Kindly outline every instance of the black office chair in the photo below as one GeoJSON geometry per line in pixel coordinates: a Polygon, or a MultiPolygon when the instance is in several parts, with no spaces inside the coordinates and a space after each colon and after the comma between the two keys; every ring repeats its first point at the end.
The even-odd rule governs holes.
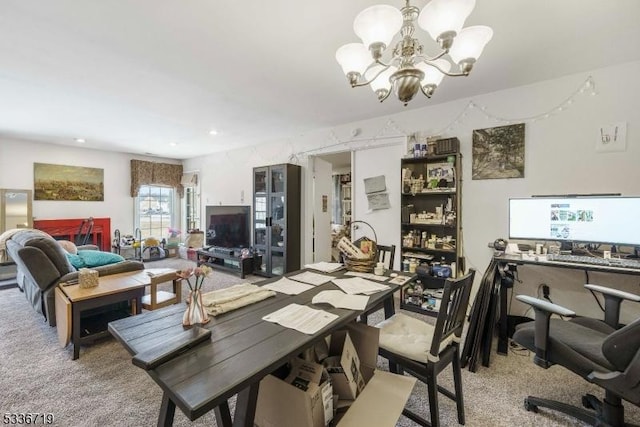
{"type": "MultiPolygon", "coordinates": [[[[377,256],[378,262],[383,262],[385,269],[389,270],[393,269],[395,253],[395,245],[386,246],[384,245],[376,245],[377,251],[377,256]]],[[[368,315],[383,308],[383,302],[377,306],[360,315],[359,322],[367,324],[368,322],[368,315]]]]}
{"type": "Polygon", "coordinates": [[[601,320],[585,317],[576,317],[574,312],[566,308],[530,296],[518,295],[517,299],[533,307],[535,314],[535,320],[518,326],[513,336],[514,341],[535,353],[534,362],[545,369],[555,364],[561,365],[592,383],[605,389],[605,398],[601,401],[591,394],[584,395],[581,402],[586,409],[555,401],[531,396],[525,398],[525,408],[530,411],[537,411],[541,407],[562,412],[592,425],[605,426],[625,426],[622,399],[639,406],[640,402],[640,318],[629,324],[619,328],[619,318],[620,304],[625,300],[640,302],[640,296],[600,286],[588,284],[584,286],[591,291],[601,293],[605,300],[605,319],[601,320]],[[569,320],[550,318],[552,314],[572,318],[569,320]]]}
{"type": "Polygon", "coordinates": [[[470,294],[476,270],[470,269],[466,275],[456,279],[448,279],[445,283],[439,312],[434,325],[402,313],[398,313],[377,325],[380,329],[379,354],[388,360],[390,371],[396,373],[404,371],[427,384],[430,416],[430,421],[405,408],[402,414],[422,426],[439,426],[438,392],[456,402],[458,422],[463,425],[465,421],[460,356],[460,343],[470,294]],[[437,377],[448,365],[452,365],[455,394],[438,384],[437,377]]]}

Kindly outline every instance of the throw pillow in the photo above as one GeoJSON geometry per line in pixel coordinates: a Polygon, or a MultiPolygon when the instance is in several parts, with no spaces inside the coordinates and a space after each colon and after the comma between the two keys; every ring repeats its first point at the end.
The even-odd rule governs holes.
{"type": "Polygon", "coordinates": [[[70,254],[77,254],[78,250],[77,251],[77,246],[72,242],[68,240],[59,240],[58,242],[63,249],[70,254]]]}
{"type": "Polygon", "coordinates": [[[77,269],[87,267],[82,257],[77,254],[72,254],[65,251],[65,254],[67,258],[73,267],[77,269]]]}
{"type": "Polygon", "coordinates": [[[78,255],[84,261],[85,267],[97,267],[111,264],[119,262],[124,261],[124,258],[120,255],[114,253],[102,251],[88,250],[79,250],[78,255]]]}

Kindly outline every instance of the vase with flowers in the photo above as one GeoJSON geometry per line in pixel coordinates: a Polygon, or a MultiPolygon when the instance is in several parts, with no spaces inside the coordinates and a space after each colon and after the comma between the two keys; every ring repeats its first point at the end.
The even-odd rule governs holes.
{"type": "Polygon", "coordinates": [[[181,232],[178,228],[169,227],[168,230],[168,235],[166,247],[178,247],[180,243],[180,236],[181,232]]]}
{"type": "Polygon", "coordinates": [[[209,267],[204,265],[199,267],[182,270],[177,273],[178,277],[187,281],[190,291],[187,299],[188,307],[184,314],[182,322],[184,326],[191,326],[197,324],[204,324],[209,321],[209,317],[203,304],[202,297],[202,287],[205,277],[209,276],[213,270],[209,267]],[[190,282],[193,277],[194,283],[190,282]]]}

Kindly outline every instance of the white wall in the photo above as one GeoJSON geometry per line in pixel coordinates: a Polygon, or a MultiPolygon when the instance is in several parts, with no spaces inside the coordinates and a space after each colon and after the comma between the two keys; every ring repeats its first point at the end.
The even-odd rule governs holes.
{"type": "MultiPolygon", "coordinates": [[[[442,137],[455,136],[460,139],[463,158],[462,222],[465,253],[468,267],[476,267],[481,278],[493,254],[486,244],[500,237],[507,237],[507,205],[509,197],[524,197],[537,194],[598,193],[621,193],[625,195],[640,195],[640,167],[640,143],[639,139],[640,117],[640,79],[640,61],[568,76],[540,83],[419,109],[404,111],[392,116],[348,124],[331,129],[315,130],[286,141],[275,141],[258,146],[189,160],[185,162],[185,170],[199,169],[202,173],[203,205],[210,203],[237,204],[243,190],[246,203],[251,203],[251,171],[254,166],[287,162],[293,154],[320,147],[327,147],[326,152],[362,146],[368,142],[353,143],[336,146],[336,139],[349,142],[352,128],[362,129],[360,139],[369,139],[372,145],[385,142],[384,136],[419,132],[427,136],[450,125],[471,100],[485,107],[495,115],[515,119],[533,116],[552,110],[579,88],[589,75],[593,76],[598,95],[578,94],[571,107],[548,118],[525,124],[525,175],[524,179],[471,180],[471,150],[472,130],[504,125],[505,123],[487,119],[481,110],[470,110],[451,131],[441,133],[442,137]],[[620,121],[627,122],[627,148],[625,152],[599,154],[595,149],[598,126],[620,121]]],[[[310,230],[311,212],[306,208],[303,221],[303,262],[308,262],[311,251],[310,230]]],[[[582,275],[568,283],[558,282],[551,283],[553,301],[564,302],[560,292],[554,292],[554,287],[579,288],[584,281],[582,275]]],[[[399,160],[382,155],[372,160],[382,168],[399,168],[399,160]]],[[[537,284],[535,277],[517,289],[534,295],[537,284]]],[[[310,183],[303,169],[303,193],[308,193],[310,183]]],[[[455,79],[444,80],[440,91],[447,91],[447,85],[455,85],[455,79]]],[[[586,310],[593,309],[593,300],[589,297],[583,301],[586,310]]],[[[297,162],[306,168],[306,156],[300,156],[297,162]]],[[[629,283],[637,293],[637,281],[629,283]]],[[[310,206],[307,195],[303,194],[306,206],[310,206]]]]}
{"type": "MultiPolygon", "coordinates": [[[[471,99],[494,114],[513,119],[538,115],[557,107],[591,75],[596,85],[598,96],[578,95],[570,108],[546,119],[525,124],[525,175],[524,179],[471,180],[471,135],[473,129],[498,126],[504,123],[486,119],[482,111],[472,110],[448,131],[440,134],[444,137],[456,136],[460,139],[463,158],[462,218],[464,246],[467,266],[476,268],[481,278],[493,253],[486,245],[499,237],[507,237],[507,203],[509,198],[543,194],[587,193],[621,193],[625,195],[640,195],[640,135],[640,79],[640,61],[629,63],[457,101],[404,111],[392,116],[346,124],[332,129],[318,129],[286,140],[266,142],[257,146],[190,159],[184,162],[185,171],[200,171],[203,219],[205,206],[213,204],[252,204],[252,167],[291,161],[302,165],[302,198],[304,207],[302,226],[303,263],[311,261],[312,202],[306,156],[294,154],[325,147],[314,154],[389,143],[390,137],[417,132],[427,136],[451,125],[471,99]],[[625,152],[599,153],[595,151],[598,126],[620,121],[627,122],[627,148],[625,152]],[[353,128],[360,128],[359,142],[348,143],[353,128]],[[346,141],[338,146],[335,140],[346,141]]],[[[0,139],[0,188],[33,188],[33,162],[40,162],[105,168],[105,202],[34,202],[34,216],[39,219],[68,217],[107,216],[112,217],[112,227],[127,230],[133,227],[133,207],[129,192],[129,161],[134,155],[0,139]]],[[[582,274],[572,275],[552,271],[547,274],[554,301],[575,307],[577,301],[587,312],[594,308],[593,300],[579,288],[585,279],[582,274]]],[[[385,153],[366,160],[379,166],[381,171],[399,169],[399,158],[391,158],[385,153]]],[[[541,279],[523,269],[524,283],[518,285],[518,291],[534,294],[541,279]]],[[[635,292],[639,292],[637,279],[627,278],[622,286],[635,292]]],[[[455,85],[455,79],[444,80],[440,91],[446,91],[448,85],[455,85]]],[[[397,192],[401,186],[388,182],[389,188],[397,192]]],[[[597,277],[593,280],[610,281],[610,277],[597,277]]],[[[514,302],[514,311],[525,311],[514,302]]],[[[400,231],[398,214],[396,231],[400,231]]]]}
{"type": "Polygon", "coordinates": [[[104,202],[63,201],[33,201],[33,215],[35,220],[46,219],[85,218],[90,216],[98,218],[111,217],[111,230],[120,229],[123,234],[133,233],[134,223],[133,211],[134,205],[130,193],[131,174],[130,169],[130,160],[135,159],[171,163],[180,163],[175,160],[138,156],[131,154],[93,150],[67,146],[37,143],[4,138],[0,138],[0,188],[29,189],[34,190],[33,163],[45,163],[100,168],[104,169],[104,202]]]}

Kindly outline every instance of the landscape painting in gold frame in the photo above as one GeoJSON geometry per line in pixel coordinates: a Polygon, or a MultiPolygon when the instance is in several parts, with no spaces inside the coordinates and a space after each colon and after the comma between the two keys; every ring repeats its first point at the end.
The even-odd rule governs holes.
{"type": "Polygon", "coordinates": [[[94,168],[64,165],[40,163],[34,163],[34,200],[73,201],[104,201],[104,170],[100,168],[94,168]]]}

